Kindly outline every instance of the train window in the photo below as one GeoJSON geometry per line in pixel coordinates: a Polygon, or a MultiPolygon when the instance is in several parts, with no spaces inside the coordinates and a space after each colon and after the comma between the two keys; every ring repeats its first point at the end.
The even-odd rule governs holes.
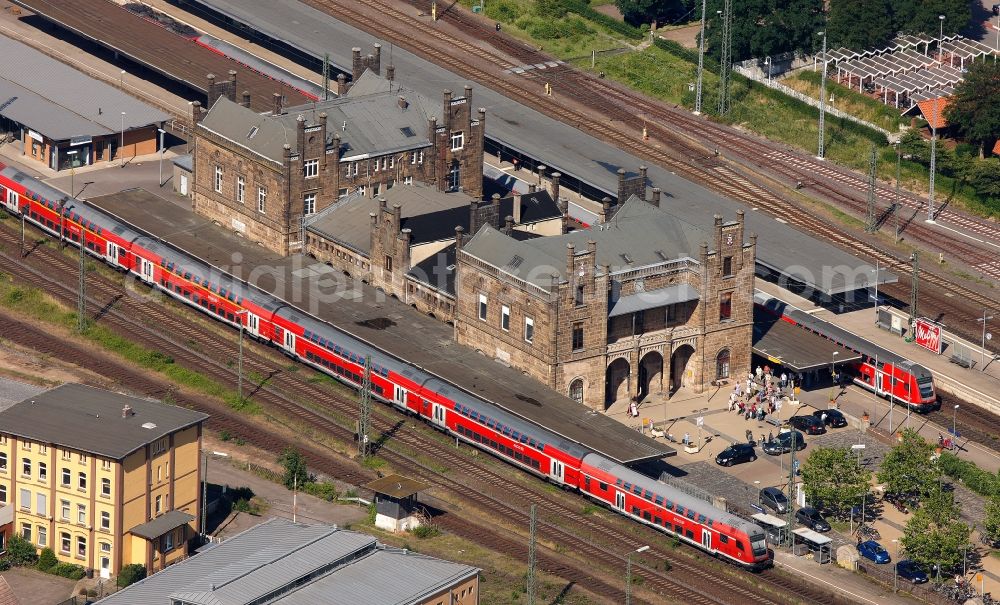
{"type": "Polygon", "coordinates": [[[743,541],[737,540],[735,542],[738,549],[742,551],[746,549],[745,548],[742,542],[743,541]]]}
{"type": "Polygon", "coordinates": [[[632,514],[636,516],[639,516],[640,512],[638,508],[639,507],[633,506],[632,509],[632,514]]]}
{"type": "Polygon", "coordinates": [[[521,435],[521,439],[520,440],[522,444],[527,444],[528,442],[528,437],[525,435],[521,435]]]}
{"type": "Polygon", "coordinates": [[[729,543],[729,539],[727,535],[719,533],[719,537],[720,543],[725,544],[729,543]]]}
{"type": "Polygon", "coordinates": [[[622,485],[622,481],[619,477],[617,480],[616,478],[616,482],[615,484],[620,487],[622,485]]]}
{"type": "Polygon", "coordinates": [[[516,441],[518,441],[520,436],[519,432],[517,431],[511,431],[511,437],[516,441]]]}
{"type": "Polygon", "coordinates": [[[683,515],[684,513],[684,508],[683,506],[677,505],[676,510],[675,512],[679,515],[683,515]]]}
{"type": "Polygon", "coordinates": [[[703,515],[699,514],[698,517],[698,522],[701,523],[705,523],[706,519],[707,518],[703,515]]]}
{"type": "Polygon", "coordinates": [[[658,516],[657,515],[654,519],[655,524],[660,525],[662,524],[662,518],[658,516]]]}
{"type": "Polygon", "coordinates": [[[647,511],[642,511],[642,515],[645,520],[650,521],[652,520],[651,514],[647,511]]]}
{"type": "Polygon", "coordinates": [[[689,519],[694,520],[696,515],[696,514],[693,510],[689,509],[688,509],[686,513],[686,515],[689,519]]]}
{"type": "Polygon", "coordinates": [[[653,495],[651,491],[647,490],[646,489],[643,495],[647,500],[651,500],[653,499],[653,495]]]}
{"type": "Polygon", "coordinates": [[[520,452],[516,452],[516,450],[514,456],[517,461],[521,461],[523,460],[523,456],[520,452]]]}
{"type": "Polygon", "coordinates": [[[712,527],[714,523],[714,520],[710,518],[707,521],[707,525],[710,527],[712,527]]]}
{"type": "Polygon", "coordinates": [[[688,539],[694,539],[694,535],[693,530],[687,529],[689,530],[685,530],[685,534],[688,539]]]}
{"type": "Polygon", "coordinates": [[[655,499],[655,503],[658,505],[662,506],[664,502],[663,498],[660,496],[656,496],[655,499]]]}
{"type": "Polygon", "coordinates": [[[608,484],[603,482],[601,482],[599,483],[599,487],[602,491],[606,491],[608,488],[608,484]]]}
{"type": "Polygon", "coordinates": [[[632,492],[636,495],[642,496],[642,488],[639,486],[633,486],[633,488],[632,492]]]}
{"type": "Polygon", "coordinates": [[[625,489],[623,490],[630,491],[631,489],[631,484],[628,482],[626,482],[621,486],[625,489]]]}

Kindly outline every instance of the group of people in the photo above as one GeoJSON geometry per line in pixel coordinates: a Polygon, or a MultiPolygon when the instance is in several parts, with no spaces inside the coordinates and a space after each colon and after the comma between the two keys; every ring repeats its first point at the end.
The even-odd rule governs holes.
{"type": "MultiPolygon", "coordinates": [[[[779,375],[775,375],[770,367],[758,365],[755,372],[749,372],[745,381],[738,381],[730,395],[728,409],[742,416],[748,421],[763,421],[768,414],[773,414],[780,409],[782,398],[786,396],[791,386],[788,375],[784,372],[779,375]]],[[[753,433],[747,428],[746,435],[748,443],[753,443],[753,433]]],[[[774,435],[768,435],[768,441],[772,440],[774,435]]],[[[763,433],[760,440],[764,441],[763,433]]]]}

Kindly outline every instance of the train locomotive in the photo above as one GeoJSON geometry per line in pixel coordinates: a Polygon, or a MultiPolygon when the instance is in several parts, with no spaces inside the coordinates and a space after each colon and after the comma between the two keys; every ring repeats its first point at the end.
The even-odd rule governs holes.
{"type": "Polygon", "coordinates": [[[853,383],[895,403],[906,406],[919,413],[927,413],[940,407],[940,401],[934,387],[932,373],[925,367],[877,345],[839,327],[816,317],[783,301],[758,291],[754,295],[755,307],[780,319],[824,337],[861,355],[861,361],[848,368],[852,376],[853,383]]]}
{"type": "Polygon", "coordinates": [[[432,426],[517,467],[564,488],[577,491],[623,515],[674,536],[695,547],[753,571],[772,565],[773,553],[764,546],[764,531],[758,526],[629,469],[502,408],[296,308],[274,296],[245,283],[194,256],[146,234],[92,206],[68,196],[11,166],[0,163],[0,198],[6,211],[34,224],[47,233],[84,248],[87,253],[121,271],[133,274],[143,283],[236,328],[242,327],[250,337],[278,348],[287,355],[360,390],[367,371],[373,397],[404,412],[421,417],[432,426]]]}

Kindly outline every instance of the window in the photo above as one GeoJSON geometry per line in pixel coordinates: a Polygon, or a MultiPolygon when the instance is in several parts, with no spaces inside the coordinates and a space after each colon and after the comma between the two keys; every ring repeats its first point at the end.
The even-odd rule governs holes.
{"type": "Polygon", "coordinates": [[[584,297],[585,289],[583,284],[580,284],[575,287],[574,304],[577,306],[582,306],[584,303],[584,297]]]}
{"type": "Polygon", "coordinates": [[[241,204],[245,204],[245,177],[241,175],[237,177],[236,196],[236,201],[241,204]]]}
{"type": "Polygon", "coordinates": [[[501,320],[500,327],[505,331],[509,331],[510,325],[510,307],[506,305],[502,305],[501,320]]]}
{"type": "Polygon", "coordinates": [[[100,545],[100,549],[102,553],[110,553],[111,551],[111,544],[107,542],[101,542],[100,545]]]}
{"type": "Polygon", "coordinates": [[[155,514],[159,515],[162,511],[162,496],[158,494],[155,498],[155,514]]]}
{"type": "Polygon", "coordinates": [[[318,176],[318,159],[313,159],[309,160],[306,160],[303,165],[304,173],[304,178],[313,178],[318,176]]]}
{"type": "Polygon", "coordinates": [[[27,441],[22,441],[22,449],[26,451],[30,451],[32,450],[31,443],[27,441]]]}
{"type": "Polygon", "coordinates": [[[0,503],[7,503],[7,486],[5,485],[0,485],[0,503]]]}
{"type": "Polygon", "coordinates": [[[731,357],[729,349],[724,349],[717,354],[717,366],[716,379],[728,379],[730,375],[730,359],[731,357]]]}
{"type": "Polygon", "coordinates": [[[223,171],[220,166],[215,166],[215,171],[214,188],[215,192],[220,193],[222,192],[222,187],[223,171]]]}
{"type": "Polygon", "coordinates": [[[723,321],[731,319],[732,309],[732,292],[727,292],[720,294],[719,313],[719,320],[723,321]]]}
{"type": "Polygon", "coordinates": [[[62,459],[67,461],[71,460],[71,452],[68,450],[63,450],[62,453],[62,459]]]}
{"type": "Polygon", "coordinates": [[[39,444],[39,453],[42,454],[47,454],[47,446],[43,444],[39,444]]]}
{"type": "Polygon", "coordinates": [[[104,497],[111,497],[111,480],[108,478],[102,478],[101,483],[101,495],[104,497]]]}
{"type": "Polygon", "coordinates": [[[571,383],[569,390],[569,395],[571,399],[580,404],[583,404],[583,392],[584,386],[582,378],[578,378],[571,383]]]}
{"type": "Polygon", "coordinates": [[[70,502],[67,500],[61,500],[60,504],[61,506],[61,519],[68,521],[70,517],[70,502]]]}
{"type": "Polygon", "coordinates": [[[413,183],[413,177],[411,176],[405,176],[404,179],[404,185],[412,185],[413,183]]]}
{"type": "Polygon", "coordinates": [[[733,275],[733,259],[731,256],[723,257],[723,276],[728,277],[733,275]]]}
{"type": "Polygon", "coordinates": [[[451,132],[451,150],[454,151],[461,150],[464,146],[464,131],[451,132]]]}
{"type": "Polygon", "coordinates": [[[87,542],[86,538],[82,536],[78,536],[76,541],[77,545],[77,552],[76,554],[78,558],[85,558],[87,554],[87,542]]]}
{"type": "Polygon", "coordinates": [[[80,472],[78,475],[78,488],[81,490],[87,490],[87,478],[86,473],[80,472]]]}
{"type": "Polygon", "coordinates": [[[25,510],[30,511],[31,507],[31,491],[27,489],[20,489],[20,507],[25,510]]]}
{"type": "Polygon", "coordinates": [[[315,213],[316,200],[317,194],[315,193],[308,193],[304,195],[304,200],[303,215],[309,215],[315,213]]]}
{"type": "Polygon", "coordinates": [[[47,544],[47,527],[41,525],[37,525],[37,544],[42,547],[45,547],[47,544]]]}
{"type": "Polygon", "coordinates": [[[87,455],[81,452],[79,455],[79,463],[82,464],[86,464],[87,462],[87,455]]]}
{"type": "Polygon", "coordinates": [[[392,258],[390,255],[386,255],[385,258],[384,267],[387,272],[391,272],[393,267],[392,258]]]}
{"type": "Polygon", "coordinates": [[[487,302],[487,296],[484,294],[479,294],[479,319],[486,322],[488,309],[487,302]]]}
{"type": "Polygon", "coordinates": [[[533,343],[534,329],[533,319],[527,316],[525,319],[524,338],[527,343],[533,343]]]}
{"type": "Polygon", "coordinates": [[[43,462],[38,462],[38,479],[42,481],[47,480],[47,464],[43,462]]]}
{"type": "Polygon", "coordinates": [[[27,458],[22,458],[22,476],[30,478],[32,474],[32,463],[31,459],[27,458]]]}
{"type": "Polygon", "coordinates": [[[29,523],[22,523],[21,528],[21,537],[30,542],[32,539],[32,525],[29,523]]]}
{"type": "Polygon", "coordinates": [[[0,453],[0,472],[6,472],[8,468],[8,458],[6,453],[0,453]]]}
{"type": "Polygon", "coordinates": [[[48,512],[47,499],[47,494],[43,493],[36,493],[36,513],[41,516],[47,516],[48,512]]]}
{"type": "Polygon", "coordinates": [[[161,482],[162,480],[162,467],[161,465],[157,465],[157,482],[161,482]]]}
{"type": "Polygon", "coordinates": [[[71,538],[70,534],[66,532],[62,532],[60,535],[60,551],[64,554],[69,554],[71,546],[71,538]]]}
{"type": "Polygon", "coordinates": [[[366,186],[364,185],[360,185],[357,189],[357,191],[358,195],[364,197],[366,194],[366,186]]]}
{"type": "Polygon", "coordinates": [[[374,161],[373,172],[378,172],[379,170],[379,161],[376,157],[374,161]]]}
{"type": "Polygon", "coordinates": [[[636,312],[633,316],[633,329],[635,334],[640,334],[644,333],[645,329],[645,312],[642,310],[636,312]]]}
{"type": "Polygon", "coordinates": [[[584,347],[584,329],[582,323],[575,323],[572,328],[572,351],[581,351],[584,347]]]}
{"type": "Polygon", "coordinates": [[[417,161],[417,152],[415,151],[410,153],[410,163],[411,165],[415,165],[417,161]]]}
{"type": "Polygon", "coordinates": [[[100,525],[101,529],[106,530],[110,530],[110,513],[107,511],[101,511],[101,520],[100,525]]]}
{"type": "Polygon", "coordinates": [[[459,162],[453,162],[449,171],[448,178],[448,187],[449,191],[457,191],[460,186],[460,182],[461,178],[459,162]]]}
{"type": "Polygon", "coordinates": [[[383,171],[387,170],[387,157],[383,157],[381,161],[383,171]]]}
{"type": "Polygon", "coordinates": [[[103,470],[111,470],[112,466],[111,460],[105,459],[101,461],[103,470]]]}
{"type": "Polygon", "coordinates": [[[77,504],[77,523],[84,526],[87,522],[86,505],[82,504],[77,504]]]}
{"type": "Polygon", "coordinates": [[[262,187],[258,187],[258,191],[257,210],[261,213],[265,213],[266,205],[266,201],[267,193],[266,188],[262,187]]]}
{"type": "Polygon", "coordinates": [[[677,309],[678,305],[674,304],[666,306],[666,320],[668,325],[677,322],[677,309]]]}
{"type": "Polygon", "coordinates": [[[173,550],[174,544],[173,545],[174,532],[170,530],[164,537],[164,552],[168,552],[173,550]]]}
{"type": "Polygon", "coordinates": [[[69,468],[64,467],[62,470],[61,484],[65,487],[69,487],[71,483],[71,472],[69,468]]]}
{"type": "Polygon", "coordinates": [[[424,161],[424,150],[423,152],[422,150],[418,152],[417,158],[417,164],[422,165],[424,161]]]}

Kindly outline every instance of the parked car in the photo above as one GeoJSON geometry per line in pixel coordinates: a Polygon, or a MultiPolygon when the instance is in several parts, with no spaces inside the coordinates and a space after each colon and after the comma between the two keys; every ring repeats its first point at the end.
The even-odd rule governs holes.
{"type": "Polygon", "coordinates": [[[828,523],[815,508],[809,507],[803,507],[796,511],[795,516],[798,522],[815,531],[820,532],[826,532],[831,530],[831,526],[828,523]]]}
{"type": "Polygon", "coordinates": [[[774,440],[765,442],[761,450],[770,455],[778,455],[790,452],[791,448],[792,435],[795,434],[795,440],[796,450],[801,450],[806,447],[806,443],[804,435],[797,431],[787,431],[776,436],[774,440]]]}
{"type": "Polygon", "coordinates": [[[787,513],[789,504],[786,496],[781,490],[775,487],[767,487],[760,490],[759,499],[762,506],[775,512],[781,514],[787,513]]]}
{"type": "Polygon", "coordinates": [[[901,560],[896,565],[896,570],[899,577],[909,581],[914,584],[925,583],[929,581],[927,574],[920,568],[918,564],[910,560],[901,560]]]}
{"type": "Polygon", "coordinates": [[[883,564],[891,562],[891,558],[887,550],[874,540],[868,540],[857,545],[857,549],[860,555],[878,564],[883,564]]]}
{"type": "Polygon", "coordinates": [[[826,433],[826,428],[821,419],[811,415],[797,415],[790,418],[788,422],[790,426],[811,435],[816,435],[826,433]]]}
{"type": "Polygon", "coordinates": [[[731,466],[738,463],[755,461],[757,457],[753,446],[746,443],[738,443],[730,446],[718,454],[715,461],[718,465],[727,466],[731,466]]]}
{"type": "Polygon", "coordinates": [[[848,422],[843,413],[835,409],[831,409],[827,410],[817,410],[813,412],[813,416],[822,420],[824,414],[826,415],[825,424],[833,428],[838,428],[848,426],[848,422]]]}

